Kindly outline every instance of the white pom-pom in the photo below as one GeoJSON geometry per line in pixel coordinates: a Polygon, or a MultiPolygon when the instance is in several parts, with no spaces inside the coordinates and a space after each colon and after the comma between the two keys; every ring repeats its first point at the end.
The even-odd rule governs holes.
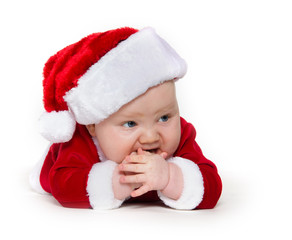
{"type": "Polygon", "coordinates": [[[76,122],[71,112],[67,111],[63,111],[55,112],[57,111],[53,111],[51,112],[46,112],[42,114],[39,120],[39,131],[42,136],[48,140],[53,143],[66,142],[70,140],[75,132],[76,122]]]}

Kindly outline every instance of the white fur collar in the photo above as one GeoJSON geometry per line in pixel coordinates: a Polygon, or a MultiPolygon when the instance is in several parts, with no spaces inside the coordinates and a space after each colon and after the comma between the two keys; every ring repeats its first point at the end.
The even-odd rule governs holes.
{"type": "Polygon", "coordinates": [[[103,162],[107,160],[107,159],[102,151],[98,142],[96,138],[94,137],[92,137],[92,139],[95,145],[96,146],[100,161],[103,162]]]}

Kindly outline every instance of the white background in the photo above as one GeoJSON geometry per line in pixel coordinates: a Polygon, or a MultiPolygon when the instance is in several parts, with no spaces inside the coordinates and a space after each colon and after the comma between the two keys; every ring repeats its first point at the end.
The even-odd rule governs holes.
{"type": "Polygon", "coordinates": [[[16,239],[22,237],[29,239],[80,239],[116,238],[144,239],[153,238],[174,239],[178,238],[195,239],[252,239],[269,237],[273,239],[291,239],[291,210],[292,200],[291,193],[292,93],[292,10],[291,1],[274,0],[216,1],[162,1],[157,0],[137,1],[124,0],[120,1],[73,1],[1,1],[0,6],[1,42],[0,49],[1,86],[0,91],[1,117],[1,152],[0,197],[1,239],[16,239]],[[198,133],[197,140],[205,155],[217,164],[223,183],[223,194],[217,206],[214,210],[187,211],[177,211],[158,205],[128,205],[116,210],[102,211],[62,208],[52,197],[35,194],[28,185],[28,175],[48,144],[37,132],[37,120],[43,110],[42,101],[42,69],[46,60],[57,51],[93,32],[103,31],[123,26],[130,26],[140,29],[146,26],[152,26],[187,60],[189,68],[187,75],[177,85],[178,98],[181,106],[181,115],[194,124],[198,133]]]}

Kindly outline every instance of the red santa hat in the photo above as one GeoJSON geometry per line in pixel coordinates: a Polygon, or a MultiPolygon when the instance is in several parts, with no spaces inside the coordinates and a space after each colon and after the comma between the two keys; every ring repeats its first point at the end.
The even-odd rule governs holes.
{"type": "Polygon", "coordinates": [[[123,106],[145,92],[150,88],[166,81],[183,77],[186,72],[187,67],[185,61],[160,37],[156,33],[152,28],[145,28],[139,31],[132,28],[122,28],[100,33],[94,33],[82,39],[78,42],[68,46],[58,52],[49,59],[45,65],[43,85],[44,89],[44,105],[46,112],[39,118],[40,132],[45,138],[54,143],[61,142],[66,142],[70,140],[75,130],[76,122],[83,125],[101,122],[117,111],[123,106]]]}

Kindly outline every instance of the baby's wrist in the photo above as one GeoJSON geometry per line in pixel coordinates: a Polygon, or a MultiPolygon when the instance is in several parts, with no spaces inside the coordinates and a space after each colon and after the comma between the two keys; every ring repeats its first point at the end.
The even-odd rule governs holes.
{"type": "Polygon", "coordinates": [[[182,192],[183,186],[183,177],[181,169],[176,165],[173,163],[168,163],[169,167],[169,179],[167,184],[165,188],[161,190],[161,193],[169,198],[176,200],[180,197],[182,192]]]}
{"type": "Polygon", "coordinates": [[[123,200],[130,196],[130,195],[132,191],[132,187],[126,184],[121,184],[120,181],[120,177],[122,176],[119,171],[118,166],[116,166],[116,167],[113,174],[112,181],[112,185],[115,199],[123,200]]]}

